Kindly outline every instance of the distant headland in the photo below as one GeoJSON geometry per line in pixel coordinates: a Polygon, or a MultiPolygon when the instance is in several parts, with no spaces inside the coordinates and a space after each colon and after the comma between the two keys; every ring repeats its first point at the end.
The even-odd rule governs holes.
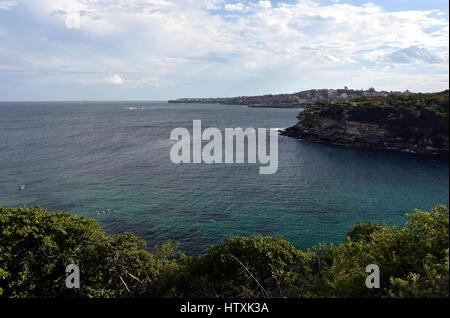
{"type": "Polygon", "coordinates": [[[329,102],[348,101],[352,99],[360,97],[385,96],[409,94],[409,91],[402,92],[396,91],[376,91],[373,87],[366,90],[358,90],[346,88],[340,89],[312,89],[289,94],[272,94],[256,96],[247,96],[216,98],[182,98],[174,100],[169,100],[169,103],[199,103],[237,105],[246,105],[250,107],[275,108],[305,108],[319,102],[329,102]]]}

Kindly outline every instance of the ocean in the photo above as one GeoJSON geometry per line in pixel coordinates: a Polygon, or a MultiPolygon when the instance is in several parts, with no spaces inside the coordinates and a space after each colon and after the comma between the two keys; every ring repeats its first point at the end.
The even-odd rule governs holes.
{"type": "Polygon", "coordinates": [[[169,140],[170,132],[177,127],[192,129],[192,120],[202,120],[202,127],[233,128],[285,128],[296,123],[299,110],[291,109],[249,108],[245,106],[205,104],[170,104],[161,101],[131,102],[0,102],[0,204],[11,207],[40,206],[52,211],[66,211],[72,214],[97,219],[108,233],[132,232],[145,239],[150,248],[168,240],[180,243],[180,249],[189,254],[203,254],[210,245],[220,243],[229,236],[280,235],[300,248],[307,249],[319,243],[340,243],[354,224],[361,221],[400,225],[406,221],[405,214],[416,208],[429,209],[438,204],[448,205],[449,170],[447,161],[430,157],[386,151],[343,148],[331,145],[301,141],[279,135],[279,168],[275,175],[259,175],[259,164],[174,164],[170,159],[170,150],[174,142],[169,140]],[[21,192],[17,186],[22,184],[26,186],[21,192]]]}

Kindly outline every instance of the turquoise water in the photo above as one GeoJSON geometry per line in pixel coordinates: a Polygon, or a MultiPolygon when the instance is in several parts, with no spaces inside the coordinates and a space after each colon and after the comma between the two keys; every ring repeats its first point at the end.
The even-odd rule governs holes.
{"type": "Polygon", "coordinates": [[[176,127],[192,128],[192,120],[200,119],[204,128],[246,127],[287,127],[295,123],[298,110],[251,108],[240,106],[197,104],[168,104],[164,102],[61,102],[11,103],[1,102],[0,107],[0,204],[8,206],[42,206],[50,210],[64,210],[74,214],[96,218],[109,233],[135,232],[153,246],[169,239],[181,243],[181,249],[190,254],[201,253],[212,244],[220,243],[226,237],[238,235],[281,235],[300,248],[307,248],[321,242],[339,242],[345,238],[345,234],[356,221],[368,221],[399,225],[405,221],[404,214],[416,208],[428,209],[438,204],[448,204],[448,163],[443,160],[409,154],[381,151],[350,149],[296,140],[283,136],[279,136],[279,169],[275,175],[259,175],[259,165],[251,164],[218,165],[194,164],[174,165],[168,155],[173,144],[169,139],[171,130],[176,127]],[[18,184],[26,184],[25,190],[19,191],[18,184]],[[127,109],[141,105],[144,109],[127,109]]]}

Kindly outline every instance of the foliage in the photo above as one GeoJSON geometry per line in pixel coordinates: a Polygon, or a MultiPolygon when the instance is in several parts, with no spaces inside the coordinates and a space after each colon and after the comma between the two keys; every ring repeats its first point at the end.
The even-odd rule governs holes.
{"type": "Polygon", "coordinates": [[[279,237],[256,236],[251,238],[245,237],[233,237],[225,240],[223,244],[210,247],[207,255],[187,264],[186,273],[195,274],[186,279],[191,282],[201,280],[208,288],[190,290],[190,296],[202,297],[216,295],[234,297],[266,297],[274,294],[267,291],[276,286],[277,293],[280,289],[293,274],[293,264],[297,267],[306,263],[309,255],[296,249],[292,244],[279,237]]]}
{"type": "Polygon", "coordinates": [[[448,208],[440,206],[428,212],[418,210],[413,214],[408,214],[410,218],[403,227],[388,227],[366,226],[372,231],[365,231],[365,235],[361,235],[361,226],[354,227],[349,234],[349,239],[337,247],[322,247],[320,253],[324,255],[327,261],[323,271],[326,280],[329,286],[328,290],[318,290],[319,294],[328,296],[345,297],[385,297],[397,295],[401,295],[400,291],[412,287],[411,277],[415,277],[416,284],[425,286],[430,284],[434,286],[434,292],[421,289],[421,297],[440,295],[444,296],[448,295],[448,224],[448,208]],[[364,287],[365,267],[369,264],[375,264],[379,266],[381,273],[381,289],[368,289],[364,287]],[[446,280],[446,286],[441,283],[446,280]]]}
{"type": "Polygon", "coordinates": [[[449,272],[448,207],[440,206],[429,212],[416,210],[402,228],[376,224],[362,223],[355,225],[348,234],[346,241],[339,245],[320,245],[308,251],[301,251],[280,237],[233,237],[218,245],[210,247],[205,256],[189,256],[176,252],[176,247],[169,242],[149,252],[144,241],[131,234],[107,235],[97,222],[86,218],[73,216],[62,212],[54,213],[47,212],[41,208],[25,208],[13,209],[0,207],[0,296],[5,297],[448,297],[449,272]],[[78,264],[81,270],[81,289],[67,289],[65,285],[65,267],[70,264],[78,264]],[[368,264],[378,264],[381,274],[381,289],[368,289],[365,285],[366,274],[365,269],[368,264]]]}
{"type": "Polygon", "coordinates": [[[65,213],[49,213],[40,208],[28,208],[10,209],[0,206],[0,287],[5,297],[39,297],[72,296],[105,297],[147,295],[158,295],[166,289],[164,285],[169,281],[172,273],[177,267],[176,262],[167,259],[171,252],[170,244],[164,245],[153,255],[144,250],[146,245],[144,241],[129,233],[113,236],[107,235],[96,221],[81,217],[75,217],[65,213]],[[65,285],[65,267],[70,264],[76,264],[80,267],[82,283],[80,289],[68,290],[65,285]]]}

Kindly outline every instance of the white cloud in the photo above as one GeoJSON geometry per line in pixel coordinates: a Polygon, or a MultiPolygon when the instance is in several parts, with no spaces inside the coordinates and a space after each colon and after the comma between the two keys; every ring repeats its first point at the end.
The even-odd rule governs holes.
{"type": "Polygon", "coordinates": [[[124,84],[125,82],[125,80],[120,77],[120,76],[116,74],[109,77],[104,78],[104,81],[110,83],[118,85],[124,84]]]}
{"type": "Polygon", "coordinates": [[[255,6],[260,8],[264,8],[267,9],[272,7],[272,5],[270,1],[266,0],[262,0],[260,1],[253,6],[255,6]]]}
{"type": "MultiPolygon", "coordinates": [[[[82,9],[81,32],[102,37],[113,36],[122,36],[149,42],[161,50],[172,53],[180,50],[218,52],[230,53],[237,50],[245,53],[257,48],[266,50],[278,56],[284,52],[292,52],[291,57],[303,47],[330,51],[328,53],[340,59],[339,55],[350,57],[357,55],[364,56],[357,51],[377,50],[382,46],[400,49],[414,46],[432,48],[442,47],[435,53],[441,55],[449,50],[444,40],[448,38],[448,19],[434,17],[437,12],[427,11],[410,11],[388,12],[373,4],[367,4],[360,6],[345,4],[322,5],[310,0],[292,4],[281,4],[277,7],[272,7],[271,2],[262,0],[253,5],[267,10],[251,12],[246,15],[238,16],[232,21],[228,21],[217,15],[209,14],[205,9],[219,6],[224,2],[217,0],[127,0],[110,2],[87,0],[64,0],[60,1],[40,0],[40,10],[44,10],[49,18],[63,20],[68,7],[77,5],[82,9]],[[426,32],[430,28],[437,28],[433,33],[426,32]],[[50,17],[48,15],[56,12],[60,12],[50,17]]],[[[223,8],[228,11],[243,11],[247,8],[241,3],[227,3],[223,8]]]]}
{"type": "Polygon", "coordinates": [[[221,5],[224,1],[225,0],[207,0],[204,2],[204,6],[206,10],[216,10],[220,9],[221,5]]]}
{"type": "MultiPolygon", "coordinates": [[[[49,50],[33,47],[32,53],[25,53],[18,47],[15,53],[10,54],[10,59],[19,59],[31,68],[48,71],[95,72],[91,76],[116,85],[163,87],[171,85],[176,86],[181,77],[187,82],[194,83],[205,78],[232,81],[241,78],[266,78],[277,71],[281,77],[290,72],[297,74],[306,74],[310,77],[321,76],[327,71],[338,80],[344,78],[332,69],[352,68],[346,76],[361,79],[363,75],[372,76],[371,69],[381,69],[387,65],[407,63],[411,69],[393,68],[376,76],[386,76],[400,72],[406,77],[414,78],[422,65],[431,68],[419,78],[431,77],[440,78],[442,72],[448,69],[448,19],[437,11],[410,10],[390,12],[375,4],[355,5],[340,2],[325,4],[310,0],[299,1],[291,4],[281,2],[273,6],[270,1],[256,1],[246,6],[243,1],[230,3],[220,0],[128,0],[116,1],[94,0],[41,0],[37,1],[19,0],[21,5],[25,5],[33,11],[35,15],[53,29],[61,28],[63,33],[67,14],[76,6],[81,15],[81,28],[70,32],[71,40],[47,38],[46,48],[51,47],[55,56],[50,60],[48,54],[49,50]],[[230,12],[220,15],[216,9],[223,9],[230,12]],[[367,69],[353,70],[359,63],[367,69]]],[[[298,80],[299,85],[306,85],[304,80],[298,80]]]]}
{"type": "Polygon", "coordinates": [[[241,3],[236,3],[234,4],[226,4],[224,7],[225,10],[230,11],[242,11],[246,10],[246,7],[241,3]]]}
{"type": "Polygon", "coordinates": [[[0,10],[9,10],[13,7],[17,5],[16,1],[10,0],[0,0],[0,10]]]}

